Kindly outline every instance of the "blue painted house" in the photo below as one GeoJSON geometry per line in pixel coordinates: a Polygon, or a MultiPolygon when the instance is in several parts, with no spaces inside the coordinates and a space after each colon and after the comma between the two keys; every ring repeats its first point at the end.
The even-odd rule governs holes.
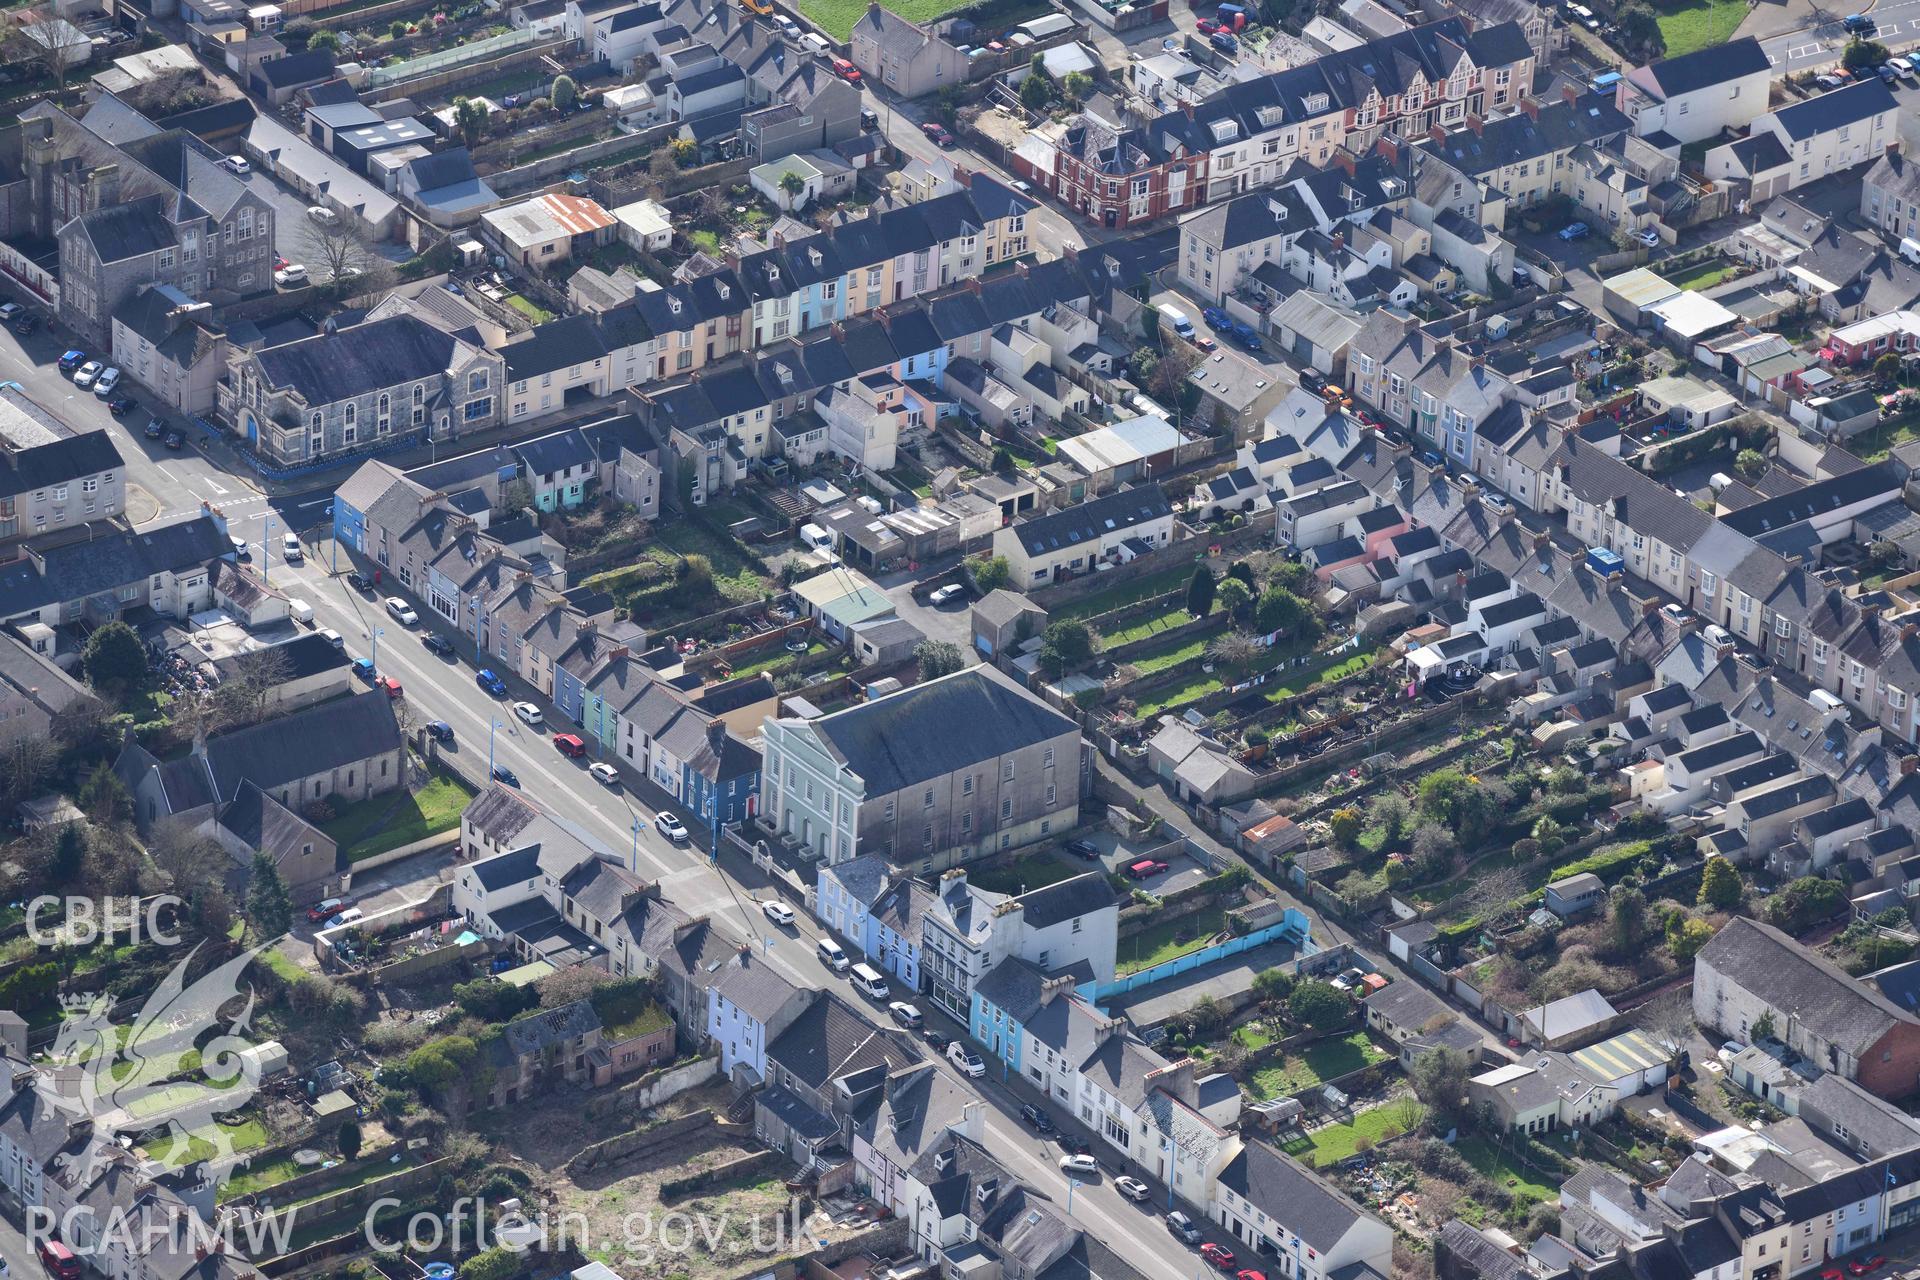
{"type": "Polygon", "coordinates": [[[868,959],[884,972],[892,974],[906,989],[924,991],[921,958],[922,935],[920,922],[933,900],[933,893],[914,879],[903,879],[892,883],[871,906],[861,944],[868,959]]]}
{"type": "Polygon", "coordinates": [[[821,864],[816,874],[816,916],[834,932],[866,956],[871,954],[866,945],[869,918],[874,904],[890,890],[885,860],[877,855],[864,855],[836,865],[821,864]]]}
{"type": "Polygon", "coordinates": [[[968,1031],[987,1056],[1001,1061],[1009,1074],[1022,1073],[1026,1022],[1043,1008],[1047,979],[1035,965],[1017,958],[1008,958],[984,975],[974,986],[968,1031]]]}

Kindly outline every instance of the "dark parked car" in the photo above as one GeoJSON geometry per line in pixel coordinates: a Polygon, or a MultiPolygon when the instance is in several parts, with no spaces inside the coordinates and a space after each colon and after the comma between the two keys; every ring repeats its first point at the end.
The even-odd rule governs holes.
{"type": "Polygon", "coordinates": [[[363,573],[357,571],[348,573],[347,578],[349,585],[364,593],[370,593],[373,587],[372,581],[363,573]]]}
{"type": "Polygon", "coordinates": [[[1027,1104],[1022,1107],[1021,1114],[1024,1121],[1037,1132],[1044,1135],[1053,1132],[1055,1126],[1050,1116],[1045,1110],[1034,1104],[1027,1104]]]}
{"type": "Polygon", "coordinates": [[[150,439],[159,439],[166,433],[166,427],[163,420],[156,418],[150,418],[143,428],[143,435],[150,439]]]}
{"type": "Polygon", "coordinates": [[[1098,846],[1085,839],[1075,839],[1067,842],[1064,847],[1067,852],[1078,858],[1091,861],[1096,860],[1101,856],[1101,851],[1098,846]]]}
{"type": "Polygon", "coordinates": [[[71,373],[87,360],[86,353],[78,349],[68,349],[59,359],[58,366],[62,373],[71,373]]]}
{"type": "Polygon", "coordinates": [[[1070,1134],[1060,1133],[1055,1136],[1055,1141],[1060,1148],[1070,1154],[1087,1154],[1091,1151],[1088,1141],[1070,1134]]]}
{"type": "Polygon", "coordinates": [[[170,430],[165,433],[162,442],[165,448],[172,450],[181,450],[184,446],[184,437],[179,430],[170,430]]]}
{"type": "Polygon", "coordinates": [[[124,416],[136,407],[136,402],[129,396],[121,395],[109,400],[107,407],[112,415],[116,417],[124,416]]]}
{"type": "Polygon", "coordinates": [[[23,337],[28,336],[36,332],[39,326],[38,320],[30,314],[23,314],[10,322],[10,326],[16,334],[23,337]]]}
{"type": "Polygon", "coordinates": [[[929,1045],[939,1051],[944,1051],[950,1043],[950,1038],[936,1030],[930,1027],[922,1030],[922,1038],[929,1045]]]}
{"type": "Polygon", "coordinates": [[[951,148],[954,144],[954,138],[944,126],[937,122],[926,122],[921,127],[923,133],[940,148],[951,148]]]}
{"type": "Polygon", "coordinates": [[[1323,393],[1327,385],[1327,378],[1316,370],[1308,369],[1302,371],[1299,378],[1299,385],[1314,394],[1318,395],[1323,393]]]}
{"type": "Polygon", "coordinates": [[[452,656],[454,652],[454,647],[451,641],[444,636],[436,632],[429,632],[424,635],[422,639],[423,646],[430,652],[436,655],[444,657],[452,656]]]}
{"type": "Polygon", "coordinates": [[[496,765],[492,771],[492,775],[495,780],[510,786],[518,787],[520,783],[514,772],[504,765],[496,765]]]}
{"type": "Polygon", "coordinates": [[[448,743],[454,741],[454,732],[451,726],[443,721],[429,721],[423,727],[428,736],[439,742],[448,743]]]}

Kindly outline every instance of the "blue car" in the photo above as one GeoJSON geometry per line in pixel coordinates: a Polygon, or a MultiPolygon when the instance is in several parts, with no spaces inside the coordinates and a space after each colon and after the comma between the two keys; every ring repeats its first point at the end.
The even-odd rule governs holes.
{"type": "Polygon", "coordinates": [[[507,785],[517,787],[521,784],[512,770],[503,765],[496,765],[492,770],[493,779],[507,785]]]}
{"type": "Polygon", "coordinates": [[[505,696],[507,688],[503,680],[489,669],[483,669],[476,673],[476,684],[493,696],[505,696]]]}
{"type": "Polygon", "coordinates": [[[1564,241],[1570,242],[1586,236],[1590,233],[1590,229],[1585,222],[1574,222],[1561,230],[1557,235],[1564,241]]]}
{"type": "Polygon", "coordinates": [[[1202,310],[1203,321],[1211,328],[1217,331],[1228,330],[1232,328],[1232,322],[1222,308],[1210,307],[1202,310]]]}
{"type": "Polygon", "coordinates": [[[71,373],[87,359],[85,351],[77,349],[69,349],[59,358],[58,367],[62,373],[71,373]]]}
{"type": "Polygon", "coordinates": [[[1257,330],[1243,322],[1233,321],[1231,328],[1231,337],[1238,343],[1250,351],[1259,352],[1264,350],[1262,340],[1257,330]]]}
{"type": "Polygon", "coordinates": [[[372,684],[376,674],[374,663],[368,658],[360,658],[353,661],[353,673],[362,680],[372,684]]]}

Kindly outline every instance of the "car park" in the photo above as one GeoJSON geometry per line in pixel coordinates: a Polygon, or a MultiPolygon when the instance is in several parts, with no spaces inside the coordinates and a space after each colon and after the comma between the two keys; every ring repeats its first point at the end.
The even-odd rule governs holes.
{"type": "Polygon", "coordinates": [[[1889,84],[1896,83],[1898,78],[1897,74],[1890,63],[1882,63],[1874,69],[1881,80],[1889,84]]]}
{"type": "Polygon", "coordinates": [[[429,721],[423,727],[428,736],[438,742],[447,743],[453,742],[455,736],[454,731],[448,723],[443,721],[429,721]]]}
{"type": "Polygon", "coordinates": [[[435,632],[428,632],[423,635],[422,640],[423,647],[433,654],[443,657],[451,657],[455,651],[453,643],[442,634],[435,632]]]}
{"type": "Polygon", "coordinates": [[[946,1053],[948,1058],[962,1073],[970,1078],[979,1078],[985,1075],[985,1063],[975,1052],[962,1043],[955,1041],[948,1046],[946,1053]]]}
{"type": "Polygon", "coordinates": [[[404,599],[397,597],[387,597],[384,603],[386,611],[393,619],[404,626],[411,627],[417,625],[419,621],[418,615],[404,599]]]}
{"type": "Polygon", "coordinates": [[[671,812],[662,810],[655,815],[655,827],[667,838],[676,844],[689,842],[690,833],[682,821],[671,812]]]}
{"type": "Polygon", "coordinates": [[[929,598],[931,603],[936,607],[943,606],[949,602],[966,594],[966,589],[962,584],[954,583],[942,587],[933,592],[929,598]]]}
{"type": "Polygon", "coordinates": [[[77,369],[74,373],[73,381],[76,386],[83,389],[91,388],[106,367],[98,360],[89,360],[77,369]]]}
{"type": "Polygon", "coordinates": [[[1058,1161],[1058,1167],[1062,1173],[1074,1178],[1097,1178],[1100,1172],[1097,1160],[1090,1154],[1076,1154],[1063,1157],[1058,1161]]]}
{"type": "Polygon", "coordinates": [[[529,726],[539,726],[543,724],[544,720],[543,714],[538,706],[530,702],[521,701],[513,704],[512,709],[516,717],[529,726]]]}
{"type": "Polygon", "coordinates": [[[489,669],[482,669],[476,673],[476,682],[479,687],[495,697],[505,696],[507,692],[507,686],[496,674],[489,669]]]}
{"type": "Polygon", "coordinates": [[[1146,1201],[1151,1195],[1151,1188],[1139,1178],[1123,1175],[1114,1179],[1113,1185],[1117,1191],[1128,1199],[1138,1203],[1146,1201]]]}

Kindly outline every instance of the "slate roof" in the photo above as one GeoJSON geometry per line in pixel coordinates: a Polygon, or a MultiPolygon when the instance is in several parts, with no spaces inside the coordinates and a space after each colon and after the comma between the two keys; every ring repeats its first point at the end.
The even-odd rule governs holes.
{"type": "Polygon", "coordinates": [[[332,77],[336,65],[334,56],[330,51],[294,54],[271,60],[255,67],[254,74],[272,88],[283,88],[322,81],[332,77]]]}
{"type": "Polygon", "coordinates": [[[45,550],[38,564],[28,556],[0,565],[0,616],[9,616],[54,604],[75,602],[165,573],[192,569],[233,553],[229,538],[211,516],[196,516],[161,526],[115,532],[45,550]]]}
{"type": "Polygon", "coordinates": [[[894,1033],[873,1024],[835,994],[824,993],[767,1047],[767,1057],[816,1092],[825,1088],[831,1081],[878,1067],[886,1071],[904,1068],[919,1060],[918,1053],[895,1039],[894,1033]]]}
{"type": "Polygon", "coordinates": [[[1771,63],[1756,39],[1747,37],[1650,64],[1647,71],[1667,99],[1770,70],[1771,63]]]}
{"type": "Polygon", "coordinates": [[[1783,107],[1774,112],[1774,119],[1787,136],[1796,142],[1870,119],[1875,115],[1895,111],[1898,104],[1888,86],[1876,76],[1783,107]]]}
{"type": "Polygon", "coordinates": [[[1342,1193],[1288,1157],[1259,1141],[1248,1139],[1238,1155],[1221,1172],[1219,1181],[1290,1231],[1311,1248],[1323,1253],[1335,1248],[1364,1216],[1363,1211],[1342,1193]]]}
{"type": "Polygon", "coordinates": [[[445,373],[455,350],[455,338],[411,315],[398,315],[262,350],[253,356],[271,386],[295,389],[309,405],[322,405],[445,373]]]}
{"type": "Polygon", "coordinates": [[[1591,94],[1570,103],[1564,100],[1541,106],[1537,120],[1523,111],[1485,123],[1479,133],[1469,128],[1456,129],[1442,141],[1429,140],[1418,144],[1418,149],[1471,176],[1480,177],[1504,167],[1539,158],[1583,144],[1593,144],[1610,135],[1624,133],[1632,123],[1612,105],[1612,94],[1591,94]]]}
{"type": "Polygon", "coordinates": [[[173,248],[177,241],[173,225],[166,218],[166,198],[155,195],[94,209],[76,219],[102,263],[115,263],[173,248]]]}
{"type": "Polygon", "coordinates": [[[1035,555],[1098,540],[1106,534],[1134,527],[1171,514],[1171,503],[1157,484],[1149,484],[1138,488],[1119,490],[1079,505],[1017,523],[1012,529],[1028,554],[1035,555]]]}
{"type": "Polygon", "coordinates": [[[1087,872],[1028,892],[1013,899],[1023,910],[1023,918],[1030,928],[1044,928],[1114,906],[1119,901],[1106,875],[1099,872],[1087,872]]]}
{"type": "Polygon", "coordinates": [[[743,952],[735,955],[716,976],[712,985],[716,994],[758,1022],[765,1023],[774,1017],[798,991],[769,965],[758,958],[743,952]]]}
{"type": "Polygon", "coordinates": [[[475,862],[471,868],[475,877],[485,891],[492,892],[535,879],[540,873],[541,845],[534,844],[475,862]]]}
{"type": "Polygon", "coordinates": [[[207,740],[207,761],[221,797],[232,797],[243,780],[269,790],[288,782],[365,761],[401,746],[401,737],[390,699],[381,690],[369,690],[353,696],[327,701],[259,725],[207,740]]]}
{"type": "MultiPolygon", "coordinates": [[[[862,778],[869,798],[882,796],[1078,730],[1075,723],[997,674],[975,666],[809,722],[809,727],[851,772],[862,778]]],[[[1076,762],[1064,761],[1059,763],[1071,769],[1076,762]]]]}
{"type": "Polygon", "coordinates": [[[92,430],[62,437],[46,443],[19,449],[0,449],[0,497],[13,497],[117,469],[124,461],[107,430],[92,430]]]}
{"type": "Polygon", "coordinates": [[[1803,1024],[1809,1031],[1859,1059],[1893,1026],[1920,1026],[1915,1017],[1773,927],[1744,917],[1735,917],[1701,951],[1697,959],[1772,1008],[1803,1024]]]}

